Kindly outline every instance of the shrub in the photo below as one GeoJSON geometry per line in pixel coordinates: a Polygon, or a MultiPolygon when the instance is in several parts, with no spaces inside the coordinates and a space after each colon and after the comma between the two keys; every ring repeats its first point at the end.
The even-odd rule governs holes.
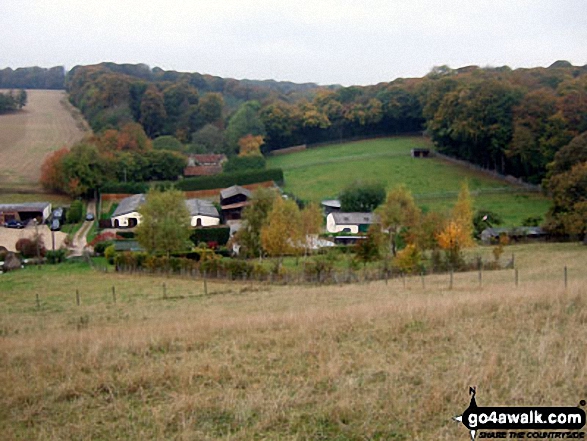
{"type": "Polygon", "coordinates": [[[258,170],[262,170],[266,168],[266,159],[262,156],[235,156],[228,159],[228,161],[224,164],[223,169],[225,173],[230,173],[243,171],[258,170]]]}
{"type": "Polygon", "coordinates": [[[185,191],[190,191],[223,188],[229,187],[233,185],[244,185],[257,183],[261,182],[272,181],[279,183],[283,182],[284,178],[282,169],[269,169],[265,170],[255,170],[243,172],[227,173],[211,176],[204,176],[184,179],[176,184],[176,188],[185,191]]]}
{"type": "Polygon", "coordinates": [[[45,256],[49,264],[56,264],[64,262],[66,259],[67,251],[64,249],[60,249],[53,251],[51,250],[47,251],[45,256]]]}
{"type": "Polygon", "coordinates": [[[113,245],[109,245],[104,251],[104,255],[107,260],[109,264],[114,264],[114,259],[116,255],[115,246],[113,245]]]}
{"type": "Polygon", "coordinates": [[[83,205],[81,201],[80,200],[77,200],[73,201],[68,211],[67,212],[67,222],[70,223],[77,223],[81,221],[83,217],[83,205]]]}
{"type": "Polygon", "coordinates": [[[190,237],[191,241],[196,245],[197,245],[203,242],[206,243],[215,242],[217,245],[222,246],[226,245],[230,237],[230,227],[224,227],[208,228],[202,228],[193,230],[190,237]]]}
{"type": "Polygon", "coordinates": [[[43,241],[41,237],[39,236],[32,239],[22,238],[17,241],[15,245],[16,250],[24,257],[27,258],[41,256],[39,257],[44,257],[46,253],[46,249],[43,241]]]}

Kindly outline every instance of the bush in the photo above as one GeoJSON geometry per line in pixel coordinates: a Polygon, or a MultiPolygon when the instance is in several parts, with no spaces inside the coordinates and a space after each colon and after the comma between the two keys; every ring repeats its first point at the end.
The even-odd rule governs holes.
{"type": "Polygon", "coordinates": [[[116,255],[115,246],[113,245],[111,245],[107,247],[104,252],[104,255],[107,260],[109,264],[114,264],[114,259],[116,255]]]}
{"type": "Polygon", "coordinates": [[[384,185],[380,183],[367,183],[355,182],[346,187],[342,192],[339,197],[341,204],[341,211],[346,212],[370,212],[374,210],[385,200],[386,194],[384,185]]]}
{"type": "Polygon", "coordinates": [[[100,190],[102,194],[135,194],[146,193],[148,190],[148,184],[143,182],[109,182],[102,186],[100,190]]]}
{"type": "Polygon", "coordinates": [[[107,248],[113,245],[113,241],[107,241],[109,240],[105,241],[99,242],[93,246],[95,254],[98,255],[104,255],[105,253],[106,248],[107,248]]]}
{"type": "Polygon", "coordinates": [[[45,256],[49,264],[56,264],[64,262],[66,259],[67,251],[64,249],[60,249],[53,251],[51,250],[47,251],[45,256]]]}
{"type": "Polygon", "coordinates": [[[154,150],[166,150],[180,152],[183,150],[183,145],[178,139],[173,136],[167,135],[163,135],[165,136],[160,136],[154,139],[152,143],[154,150]]]}
{"type": "Polygon", "coordinates": [[[16,250],[25,258],[37,257],[37,252],[40,257],[44,257],[46,254],[46,250],[42,237],[38,236],[32,239],[22,238],[17,241],[15,245],[16,250]]]}
{"type": "Polygon", "coordinates": [[[224,268],[228,271],[230,276],[232,280],[240,279],[244,276],[248,278],[253,274],[254,270],[254,265],[245,260],[234,259],[230,259],[225,263],[224,268]]]}

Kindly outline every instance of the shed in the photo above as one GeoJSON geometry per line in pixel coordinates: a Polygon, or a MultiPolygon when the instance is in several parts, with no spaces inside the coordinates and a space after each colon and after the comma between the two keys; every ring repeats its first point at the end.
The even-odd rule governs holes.
{"type": "Polygon", "coordinates": [[[415,148],[411,149],[411,156],[415,158],[427,158],[431,156],[431,152],[429,148],[415,148]]]}
{"type": "Polygon", "coordinates": [[[32,219],[37,219],[40,223],[44,223],[50,216],[52,208],[50,202],[33,202],[31,203],[9,204],[0,204],[0,223],[4,223],[10,220],[19,220],[26,223],[32,219]]]}
{"type": "Polygon", "coordinates": [[[226,221],[236,220],[240,220],[242,216],[242,210],[247,206],[252,195],[251,191],[243,187],[235,185],[220,191],[220,202],[223,216],[226,221]]]}
{"type": "Polygon", "coordinates": [[[341,208],[341,202],[338,200],[323,200],[321,203],[322,208],[325,215],[326,216],[327,216],[331,213],[336,212],[340,212],[341,208]]]}

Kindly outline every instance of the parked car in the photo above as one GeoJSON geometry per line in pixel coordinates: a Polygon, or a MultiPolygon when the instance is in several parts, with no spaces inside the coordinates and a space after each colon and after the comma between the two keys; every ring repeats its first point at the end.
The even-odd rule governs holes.
{"type": "Polygon", "coordinates": [[[14,228],[21,229],[25,227],[25,225],[20,221],[13,219],[8,221],[3,225],[7,228],[14,228]]]}
{"type": "Polygon", "coordinates": [[[63,220],[63,208],[60,207],[60,208],[55,209],[52,214],[52,218],[61,221],[63,220]]]}
{"type": "Polygon", "coordinates": [[[91,213],[87,213],[86,217],[86,221],[93,221],[94,219],[94,215],[91,213]]]}
{"type": "Polygon", "coordinates": [[[50,226],[50,230],[53,231],[59,231],[60,229],[60,221],[57,219],[53,219],[50,226]]]}

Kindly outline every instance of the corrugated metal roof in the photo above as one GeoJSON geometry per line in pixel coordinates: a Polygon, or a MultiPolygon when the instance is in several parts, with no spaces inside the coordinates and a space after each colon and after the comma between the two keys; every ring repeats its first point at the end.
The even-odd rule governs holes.
{"type": "Polygon", "coordinates": [[[33,202],[31,203],[7,204],[0,204],[0,211],[32,211],[36,212],[37,211],[41,212],[52,205],[48,202],[33,202]]]}

